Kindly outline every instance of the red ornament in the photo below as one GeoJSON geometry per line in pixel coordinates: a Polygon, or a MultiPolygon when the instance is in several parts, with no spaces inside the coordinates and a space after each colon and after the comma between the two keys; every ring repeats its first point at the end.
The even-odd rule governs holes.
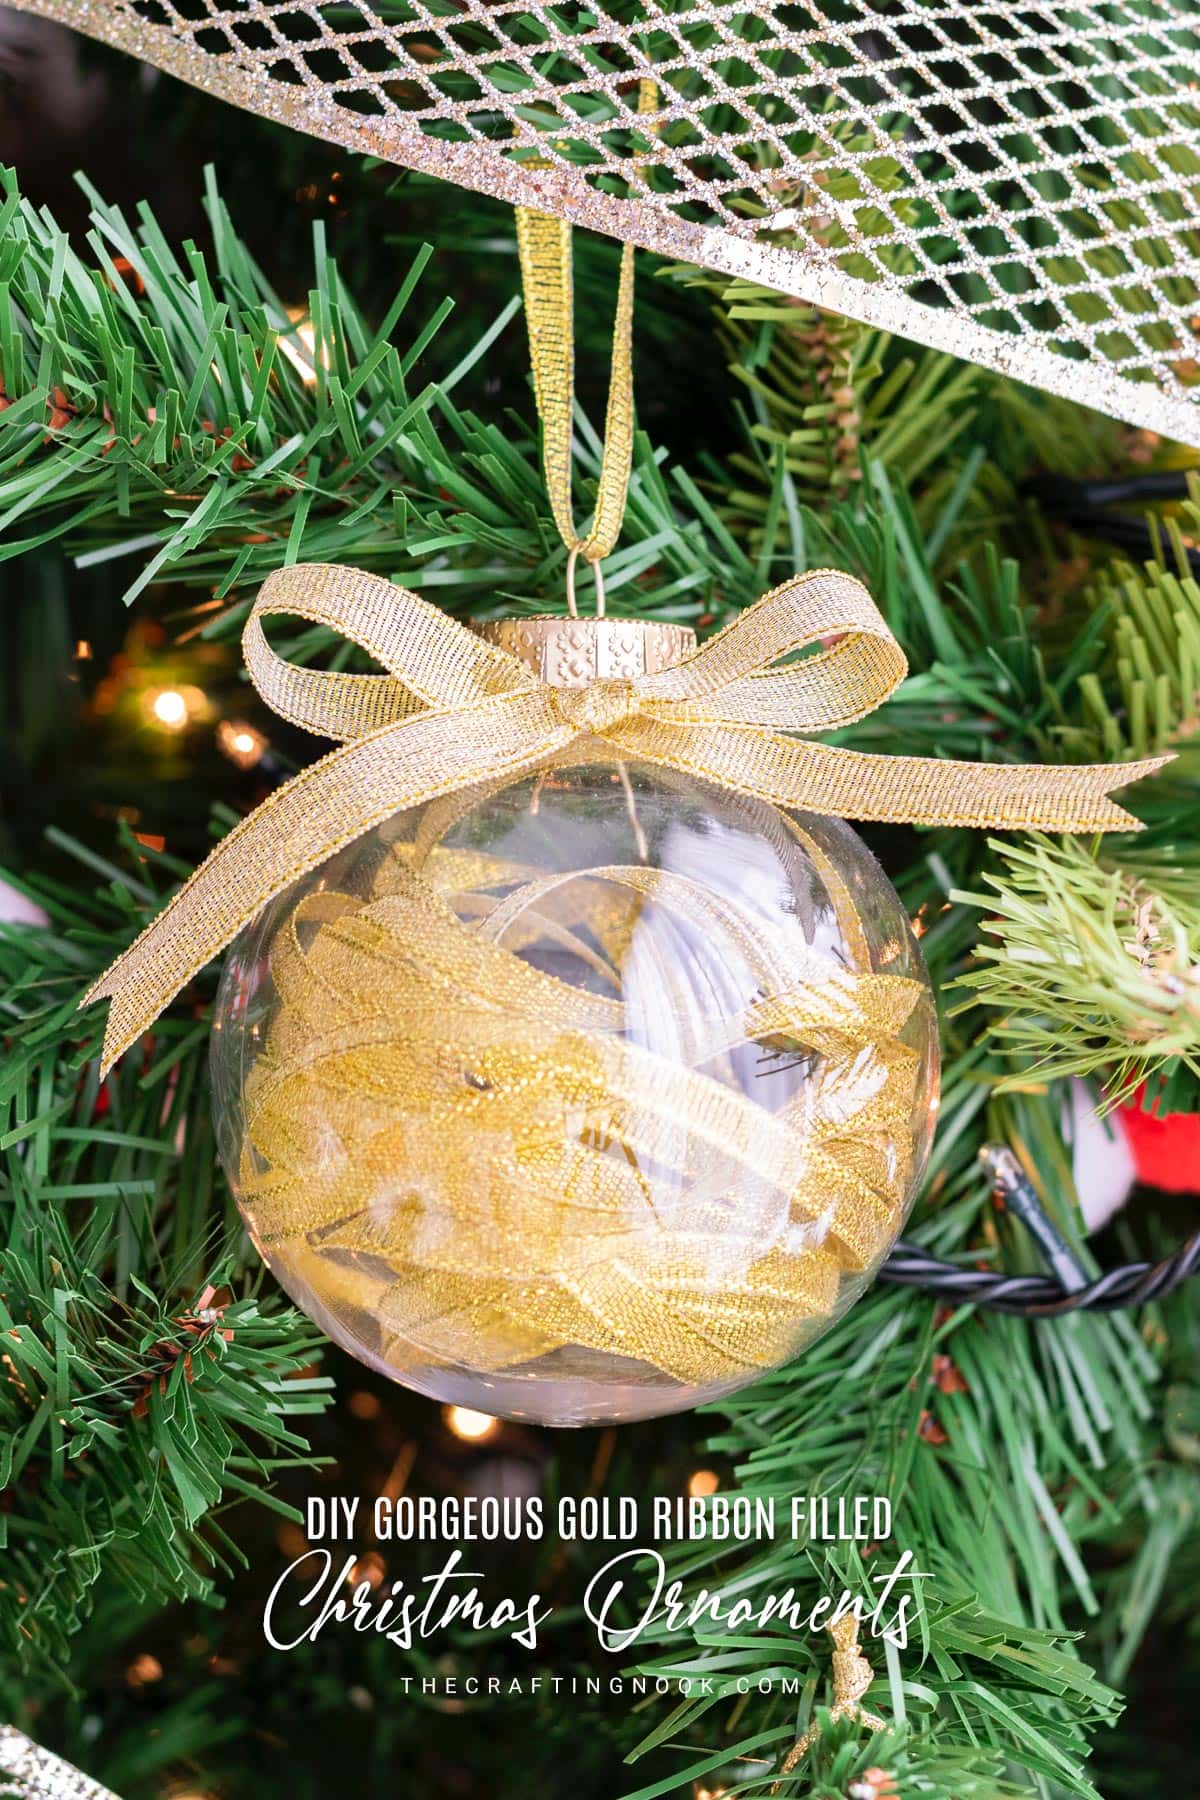
{"type": "Polygon", "coordinates": [[[1142,1087],[1131,1101],[1117,1110],[1116,1116],[1134,1159],[1137,1178],[1140,1182],[1169,1193],[1200,1194],[1200,1113],[1171,1113],[1159,1115],[1154,1101],[1146,1105],[1146,1089],[1142,1087]]]}

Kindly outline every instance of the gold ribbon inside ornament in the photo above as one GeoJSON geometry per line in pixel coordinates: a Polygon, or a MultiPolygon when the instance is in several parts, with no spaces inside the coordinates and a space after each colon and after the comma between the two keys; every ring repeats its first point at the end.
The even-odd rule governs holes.
{"type": "Polygon", "coordinates": [[[851,894],[819,843],[773,808],[746,807],[755,829],[781,837],[774,854],[807,858],[836,912],[842,961],[814,949],[798,916],[724,891],[719,881],[632,862],[542,871],[443,844],[443,830],[480,807],[475,792],[410,815],[364,897],[327,887],[289,905],[269,947],[276,1002],[248,1080],[236,1186],[258,1245],[286,1281],[304,1286],[396,1372],[451,1365],[496,1374],[569,1349],[573,1360],[617,1356],[696,1389],[731,1385],[786,1359],[878,1261],[899,1230],[927,1095],[928,991],[917,978],[872,970],[851,894]],[[769,1111],[754,1093],[772,1066],[782,1069],[783,1104],[769,1111]],[[561,979],[533,961],[549,948],[575,979],[561,979]],[[740,983],[744,1004],[729,1007],[713,976],[740,983]]]}

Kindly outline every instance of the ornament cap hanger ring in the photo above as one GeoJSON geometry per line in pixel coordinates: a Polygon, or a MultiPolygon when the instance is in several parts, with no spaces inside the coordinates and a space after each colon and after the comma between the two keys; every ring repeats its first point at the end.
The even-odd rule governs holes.
{"type": "MultiPolygon", "coordinates": [[[[583,547],[577,543],[569,549],[566,574],[566,599],[569,616],[574,620],[579,619],[576,591],[576,574],[578,561],[583,547]]],[[[602,558],[589,559],[595,585],[596,619],[604,619],[606,615],[606,599],[602,571],[602,558]]]]}

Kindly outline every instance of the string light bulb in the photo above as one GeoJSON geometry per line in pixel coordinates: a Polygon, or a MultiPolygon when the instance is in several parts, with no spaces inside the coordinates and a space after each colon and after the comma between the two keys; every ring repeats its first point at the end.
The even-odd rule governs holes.
{"type": "Polygon", "coordinates": [[[496,1417],[470,1408],[454,1405],[443,1408],[445,1421],[450,1431],[462,1441],[480,1443],[494,1436],[499,1427],[499,1421],[496,1417]]]}
{"type": "Polygon", "coordinates": [[[206,694],[198,686],[181,684],[177,686],[148,688],[140,698],[144,715],[151,724],[173,733],[181,731],[193,722],[204,719],[211,710],[206,694]]]}
{"type": "Polygon", "coordinates": [[[257,765],[261,760],[267,746],[267,740],[263,733],[243,722],[222,720],[217,727],[216,737],[218,749],[240,769],[247,770],[257,765]]]}
{"type": "Polygon", "coordinates": [[[187,703],[182,693],[174,689],[159,690],[154,696],[150,707],[157,721],[169,729],[180,729],[187,721],[187,703]]]}
{"type": "Polygon", "coordinates": [[[126,1685],[135,1690],[154,1683],[163,1677],[163,1668],[161,1662],[152,1654],[144,1652],[136,1656],[125,1670],[126,1685]]]}
{"type": "Polygon", "coordinates": [[[720,1484],[718,1475],[710,1469],[700,1469],[693,1472],[687,1483],[687,1492],[691,1498],[712,1496],[718,1489],[720,1484]]]}

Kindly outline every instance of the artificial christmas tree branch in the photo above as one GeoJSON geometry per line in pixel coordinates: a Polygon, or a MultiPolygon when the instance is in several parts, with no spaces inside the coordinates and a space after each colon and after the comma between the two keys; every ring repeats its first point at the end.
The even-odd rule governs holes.
{"type": "Polygon", "coordinates": [[[985,938],[977,953],[978,966],[962,974],[960,984],[998,1014],[994,1033],[1015,1052],[1024,1074],[1103,1076],[1112,1104],[1147,1080],[1166,1084],[1165,1110],[1193,1110],[1200,1095],[1200,919],[1194,866],[1128,853],[1119,863],[1093,857],[1078,841],[1034,838],[1020,844],[995,842],[996,870],[985,875],[986,893],[954,892],[953,899],[982,909],[985,938]]]}
{"type": "MultiPolygon", "coordinates": [[[[93,266],[84,265],[52,223],[23,206],[10,177],[0,232],[9,247],[12,308],[0,347],[7,405],[0,417],[0,460],[6,503],[0,512],[9,557],[52,537],[69,536],[86,564],[116,552],[100,520],[122,518],[125,552],[140,551],[143,567],[125,591],[131,601],[149,580],[171,577],[215,585],[218,597],[257,581],[281,560],[324,558],[412,571],[410,576],[474,611],[511,591],[525,598],[561,592],[566,555],[544,508],[535,442],[527,431],[501,430],[457,410],[451,398],[512,315],[504,312],[460,362],[410,393],[410,379],[433,341],[447,306],[423,320],[403,353],[391,345],[429,254],[417,255],[385,320],[368,330],[318,241],[310,346],[236,237],[215,191],[208,195],[217,266],[211,277],[197,251],[177,258],[147,215],[136,229],[94,197],[93,266]],[[52,405],[56,387],[69,397],[69,409],[52,405]],[[116,257],[139,285],[131,292],[116,257]]],[[[667,614],[700,611],[719,583],[729,600],[753,598],[756,567],[727,535],[707,536],[708,507],[687,524],[678,515],[687,493],[671,493],[646,443],[637,454],[625,547],[607,566],[609,589],[636,611],[641,574],[656,567],[655,606],[667,614]]],[[[205,630],[236,626],[241,609],[232,607],[205,630]]]]}
{"type": "Polygon", "coordinates": [[[6,1045],[1,1082],[0,1326],[7,1345],[0,1388],[0,1438],[8,1447],[3,1473],[9,1501],[0,1523],[7,1549],[0,1615],[20,1663],[43,1674],[63,1664],[101,1576],[159,1600],[214,1591],[211,1571],[238,1551],[211,1517],[220,1498],[244,1494],[277,1469],[306,1460],[306,1440],[284,1420],[304,1421],[327,1404],[328,1382],[310,1372],[319,1341],[308,1324],[272,1298],[260,1303],[223,1226],[224,1203],[214,1188],[208,1109],[196,1106],[200,1074],[194,1028],[169,1027],[156,1057],[101,1088],[83,1062],[73,1021],[75,980],[132,901],[145,903],[149,889],[113,868],[110,895],[82,905],[53,886],[36,889],[52,921],[44,933],[0,924],[0,1014],[6,1045]]]}

